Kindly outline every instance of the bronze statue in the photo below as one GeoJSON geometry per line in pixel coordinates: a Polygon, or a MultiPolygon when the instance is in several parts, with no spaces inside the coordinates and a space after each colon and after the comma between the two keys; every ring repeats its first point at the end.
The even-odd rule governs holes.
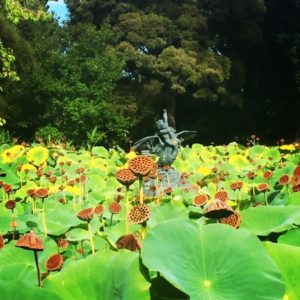
{"type": "Polygon", "coordinates": [[[164,108],[163,114],[163,118],[156,121],[156,127],[157,131],[153,136],[149,136],[141,139],[135,143],[133,147],[136,152],[140,153],[144,150],[148,150],[152,154],[159,156],[159,160],[158,163],[160,167],[168,165],[169,167],[175,160],[177,155],[180,148],[182,142],[186,140],[195,136],[196,131],[182,131],[176,134],[176,130],[168,125],[167,112],[164,108]]]}

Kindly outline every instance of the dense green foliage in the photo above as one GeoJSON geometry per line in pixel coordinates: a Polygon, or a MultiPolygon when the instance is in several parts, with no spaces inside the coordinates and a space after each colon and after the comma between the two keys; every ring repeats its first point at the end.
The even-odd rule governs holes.
{"type": "Polygon", "coordinates": [[[283,145],[279,147],[269,147],[258,145],[246,148],[235,143],[224,146],[205,146],[198,144],[182,148],[174,164],[174,168],[188,184],[185,188],[169,186],[162,190],[163,170],[156,165],[158,157],[141,157],[132,152],[95,146],[89,150],[81,149],[77,151],[60,146],[45,147],[39,144],[26,147],[19,145],[0,145],[0,168],[1,172],[0,195],[0,286],[3,299],[13,299],[110,300],[114,299],[133,300],[189,299],[194,300],[245,300],[252,296],[256,300],[298,300],[300,296],[299,276],[300,256],[300,160],[299,145],[283,145]],[[147,176],[136,175],[128,184],[120,172],[142,170],[147,176]],[[152,190],[160,192],[154,196],[144,193],[143,184],[149,182],[149,175],[156,180],[150,181],[152,190]],[[36,248],[41,273],[38,275],[33,252],[36,248]],[[144,161],[150,159],[151,165],[141,164],[141,169],[131,162],[144,161]],[[233,213],[228,218],[224,217],[225,211],[233,213]]]}
{"type": "Polygon", "coordinates": [[[73,141],[76,145],[84,143],[93,134],[93,142],[109,146],[117,144],[128,147],[131,141],[153,132],[153,120],[159,116],[163,108],[168,109],[170,123],[179,130],[188,128],[199,131],[196,139],[206,143],[213,142],[221,143],[234,139],[245,143],[247,136],[254,132],[270,143],[283,138],[294,140],[299,136],[299,98],[300,94],[299,43],[300,22],[298,17],[300,8],[297,0],[249,0],[204,1],[188,0],[142,1],[66,1],[70,11],[70,19],[61,27],[51,16],[46,14],[46,0],[25,1],[5,0],[1,2],[0,27],[0,85],[3,90],[0,95],[0,117],[7,119],[7,128],[16,136],[29,139],[39,137],[73,141]],[[220,130],[226,123],[226,131],[220,130]]]}

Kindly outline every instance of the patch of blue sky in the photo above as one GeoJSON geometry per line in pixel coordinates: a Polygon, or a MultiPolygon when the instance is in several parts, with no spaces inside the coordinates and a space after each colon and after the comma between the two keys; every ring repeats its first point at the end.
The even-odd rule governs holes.
{"type": "Polygon", "coordinates": [[[65,0],[60,0],[56,1],[48,1],[47,4],[49,8],[48,9],[49,12],[53,13],[60,24],[62,25],[64,21],[68,20],[69,16],[69,12],[67,6],[64,1],[65,0]]]}

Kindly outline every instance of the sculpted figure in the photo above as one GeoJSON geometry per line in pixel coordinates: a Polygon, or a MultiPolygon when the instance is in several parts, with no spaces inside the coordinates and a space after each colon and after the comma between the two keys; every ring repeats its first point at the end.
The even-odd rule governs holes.
{"type": "Polygon", "coordinates": [[[133,147],[135,151],[139,153],[143,150],[148,150],[152,154],[158,155],[159,159],[158,163],[160,167],[167,165],[170,166],[175,160],[179,150],[182,142],[188,139],[193,137],[196,133],[195,131],[182,131],[176,134],[176,130],[168,125],[167,112],[164,108],[163,114],[163,118],[156,121],[156,133],[152,136],[145,137],[135,143],[133,147]]]}

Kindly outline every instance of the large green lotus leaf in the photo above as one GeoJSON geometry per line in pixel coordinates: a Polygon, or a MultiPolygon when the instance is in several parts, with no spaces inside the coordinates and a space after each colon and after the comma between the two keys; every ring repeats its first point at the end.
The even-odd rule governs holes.
{"type": "Polygon", "coordinates": [[[100,157],[104,158],[108,158],[109,157],[109,153],[107,149],[102,146],[97,146],[93,147],[91,151],[92,153],[93,154],[100,157]]]}
{"type": "Polygon", "coordinates": [[[1,299],[10,300],[33,300],[37,299],[50,300],[61,300],[61,298],[57,295],[50,291],[42,288],[37,287],[33,287],[17,280],[9,281],[0,280],[1,299]]]}
{"type": "MultiPolygon", "coordinates": [[[[17,281],[18,278],[22,281],[32,285],[36,283],[37,279],[34,255],[33,251],[25,249],[20,248],[15,246],[15,242],[11,242],[5,246],[0,252],[0,274],[11,274],[11,281],[14,277],[17,281]]],[[[38,252],[38,257],[40,265],[42,271],[46,271],[45,263],[49,256],[57,252],[57,245],[51,238],[40,235],[38,236],[43,240],[44,250],[38,252]]],[[[1,279],[5,279],[3,276],[1,279]]]]}
{"type": "Polygon", "coordinates": [[[158,206],[153,204],[149,205],[151,212],[151,216],[147,223],[147,227],[151,228],[163,221],[165,221],[171,219],[188,219],[188,210],[183,206],[178,206],[174,205],[169,202],[170,203],[164,204],[166,205],[158,206]]]}
{"type": "Polygon", "coordinates": [[[300,247],[282,244],[275,244],[267,241],[266,246],[271,256],[281,271],[282,277],[286,285],[286,290],[284,299],[291,300],[300,300],[300,284],[299,286],[300,278],[300,271],[299,273],[300,265],[300,247]]]}
{"type": "Polygon", "coordinates": [[[143,263],[151,270],[157,271],[176,287],[189,295],[191,300],[237,300],[248,299],[253,296],[255,300],[266,299],[282,299],[284,291],[284,285],[281,280],[279,270],[268,254],[266,250],[256,237],[246,231],[234,229],[222,224],[214,224],[202,226],[188,220],[174,219],[159,224],[149,232],[143,244],[142,253],[143,263]]]}
{"type": "Polygon", "coordinates": [[[278,238],[278,242],[281,243],[287,244],[295,246],[299,246],[300,248],[300,229],[293,229],[288,231],[283,235],[282,235],[278,238]]]}
{"type": "MultiPolygon", "coordinates": [[[[49,234],[57,235],[61,235],[68,231],[70,227],[75,226],[76,226],[82,223],[82,221],[78,218],[77,217],[77,213],[72,210],[62,209],[58,210],[51,210],[46,212],[46,222],[49,234]]],[[[44,230],[42,226],[41,231],[43,231],[44,230]]]]}
{"type": "Polygon", "coordinates": [[[104,300],[121,299],[132,300],[136,299],[141,300],[146,300],[150,299],[150,295],[149,291],[150,285],[140,271],[139,258],[139,254],[124,250],[117,252],[108,250],[102,250],[81,260],[67,266],[58,273],[47,277],[44,283],[44,288],[54,291],[64,300],[76,299],[85,300],[95,300],[99,299],[104,300]]]}
{"type": "Polygon", "coordinates": [[[255,160],[259,159],[264,158],[269,149],[269,148],[266,147],[261,145],[254,145],[256,146],[252,146],[249,150],[249,154],[250,158],[255,160]]]}
{"type": "Polygon", "coordinates": [[[293,227],[293,224],[300,224],[300,210],[295,206],[267,206],[261,205],[257,207],[251,207],[241,212],[242,223],[240,227],[249,231],[256,235],[266,236],[273,232],[281,232],[289,229],[293,227]]]}

